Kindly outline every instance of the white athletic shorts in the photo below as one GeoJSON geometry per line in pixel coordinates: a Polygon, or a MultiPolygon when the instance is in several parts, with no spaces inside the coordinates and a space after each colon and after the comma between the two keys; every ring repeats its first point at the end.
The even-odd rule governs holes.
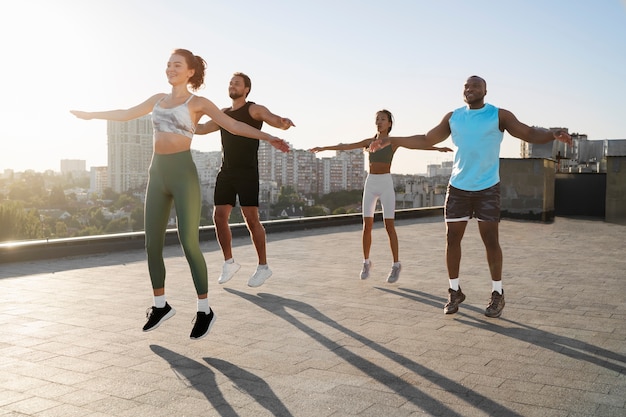
{"type": "Polygon", "coordinates": [[[368,174],[365,183],[362,202],[362,207],[363,217],[373,217],[377,202],[379,199],[383,209],[383,217],[386,219],[393,219],[395,216],[395,192],[391,173],[385,174],[368,174]]]}

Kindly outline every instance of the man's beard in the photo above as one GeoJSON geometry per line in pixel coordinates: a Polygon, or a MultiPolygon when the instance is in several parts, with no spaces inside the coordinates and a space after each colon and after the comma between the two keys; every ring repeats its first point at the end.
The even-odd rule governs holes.
{"type": "Polygon", "coordinates": [[[237,99],[243,97],[243,94],[235,92],[230,92],[229,95],[230,98],[234,100],[235,99],[237,99]]]}

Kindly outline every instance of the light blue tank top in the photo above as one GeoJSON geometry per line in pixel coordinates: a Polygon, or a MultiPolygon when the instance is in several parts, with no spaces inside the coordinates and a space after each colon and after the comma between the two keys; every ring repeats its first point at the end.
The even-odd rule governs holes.
{"type": "Polygon", "coordinates": [[[498,108],[486,103],[481,109],[471,109],[464,107],[455,110],[449,121],[452,140],[457,147],[450,182],[453,187],[467,191],[478,191],[486,189],[500,182],[499,171],[500,146],[503,138],[503,133],[499,128],[498,108]]]}
{"type": "Polygon", "coordinates": [[[165,132],[179,134],[187,137],[191,139],[195,131],[195,126],[192,122],[190,113],[187,105],[194,96],[193,93],[185,102],[172,108],[162,108],[159,103],[167,96],[165,96],[158,101],[153,108],[152,115],[152,121],[154,132],[165,132]]]}

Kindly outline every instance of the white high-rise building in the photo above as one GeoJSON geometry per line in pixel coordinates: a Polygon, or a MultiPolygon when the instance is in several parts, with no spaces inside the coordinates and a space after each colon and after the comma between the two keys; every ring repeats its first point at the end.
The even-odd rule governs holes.
{"type": "Polygon", "coordinates": [[[153,132],[150,114],[140,118],[125,122],[107,121],[108,153],[109,185],[114,191],[119,193],[131,190],[145,189],[148,178],[148,172],[153,151],[153,132]]]}
{"type": "Polygon", "coordinates": [[[90,172],[90,192],[95,194],[101,195],[106,188],[109,187],[108,174],[108,167],[104,166],[99,167],[91,167],[90,172]]]}
{"type": "Polygon", "coordinates": [[[77,175],[75,174],[84,175],[86,172],[86,160],[68,159],[62,159],[60,162],[60,170],[61,174],[70,174],[77,175]]]}

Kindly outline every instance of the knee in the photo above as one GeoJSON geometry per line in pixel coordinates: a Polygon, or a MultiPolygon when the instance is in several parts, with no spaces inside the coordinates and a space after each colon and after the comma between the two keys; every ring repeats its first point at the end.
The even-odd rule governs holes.
{"type": "Polygon", "coordinates": [[[213,220],[214,224],[221,224],[225,222],[227,223],[229,219],[229,215],[225,213],[216,211],[216,212],[213,213],[213,220]]]}

